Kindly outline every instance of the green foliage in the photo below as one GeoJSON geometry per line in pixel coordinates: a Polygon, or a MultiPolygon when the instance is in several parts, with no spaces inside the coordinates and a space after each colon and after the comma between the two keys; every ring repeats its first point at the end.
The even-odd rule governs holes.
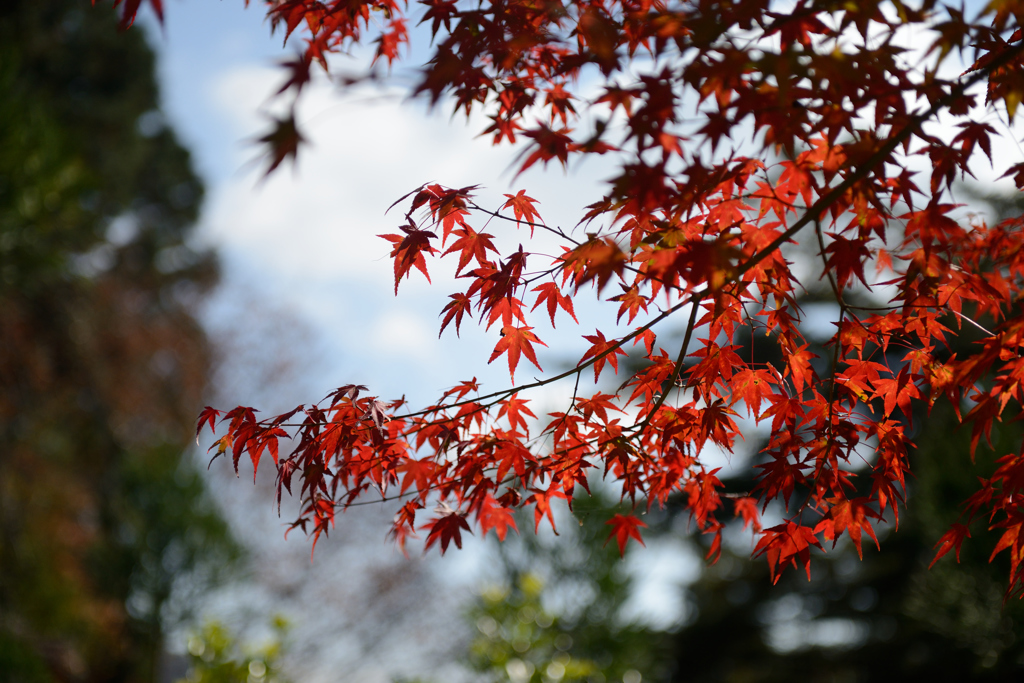
{"type": "Polygon", "coordinates": [[[288,679],[283,677],[280,670],[280,660],[286,650],[287,623],[282,617],[275,617],[271,623],[273,637],[265,644],[259,648],[242,647],[235,637],[224,625],[217,622],[209,622],[199,631],[191,635],[188,640],[189,664],[188,675],[178,683],[288,683],[288,679]]]}
{"type": "Polygon", "coordinates": [[[543,582],[535,575],[527,574],[520,577],[516,586],[505,588],[493,587],[484,591],[477,607],[472,613],[479,634],[470,648],[470,662],[476,670],[488,673],[494,681],[510,681],[514,683],[541,683],[545,681],[561,681],[600,680],[601,668],[595,661],[574,657],[571,653],[573,639],[560,619],[550,614],[542,605],[543,582]]]}

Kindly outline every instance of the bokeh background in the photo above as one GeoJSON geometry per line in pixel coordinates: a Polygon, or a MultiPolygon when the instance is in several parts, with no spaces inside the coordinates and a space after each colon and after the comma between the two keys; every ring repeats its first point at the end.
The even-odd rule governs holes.
{"type": "MultiPolygon", "coordinates": [[[[967,459],[967,438],[944,409],[914,417],[918,446],[906,511],[880,528],[881,553],[867,542],[863,561],[844,543],[814,563],[811,581],[793,571],[772,587],[764,561],[750,561],[751,534],[730,527],[722,560],[710,567],[680,505],[649,511],[647,547],[633,546],[621,560],[604,523],[620,509],[616,492],[598,479],[553,533],[525,532],[500,545],[469,538],[462,552],[406,558],[383,538],[392,510],[374,504],[350,511],[310,558],[310,543],[297,534],[283,538],[293,509],[273,507],[269,473],[235,475],[222,459],[207,468],[206,442],[195,443],[194,419],[203,405],[253,405],[268,413],[318,399],[342,383],[366,383],[374,394],[425,403],[451,384],[476,374],[487,387],[504,385],[504,369],[486,365],[494,341],[470,326],[459,338],[435,335],[453,274],[405,282],[395,298],[387,243],[375,236],[398,225],[384,209],[422,182],[484,186],[482,204],[524,187],[539,200],[548,223],[572,228],[580,208],[598,197],[607,169],[596,166],[513,174],[516,149],[495,149],[475,135],[483,126],[408,98],[416,73],[398,69],[380,84],[345,89],[322,77],[306,96],[297,115],[310,141],[295,164],[265,178],[257,138],[283,105],[273,97],[283,78],[275,63],[293,55],[264,22],[262,11],[239,0],[167,2],[165,23],[145,14],[128,32],[118,32],[110,4],[76,0],[8,0],[0,4],[0,682],[346,681],[507,681],[511,683],[705,681],[1024,680],[1020,602],[1004,603],[1005,557],[989,565],[985,533],[929,570],[933,547],[992,458],[967,459]]],[[[961,188],[967,209],[995,220],[1023,209],[1021,200],[990,183],[961,188]]],[[[718,452],[728,491],[745,492],[763,433],[751,426],[742,448],[728,458],[718,452]]],[[[807,335],[819,347],[827,340],[836,308],[809,276],[807,335]]],[[[545,368],[570,367],[582,351],[568,335],[539,359],[545,368]]],[[[994,429],[996,453],[1020,442],[1018,421],[994,429]]],[[[331,66],[335,74],[366,67],[368,55],[357,53],[331,66]]],[[[564,399],[557,389],[535,397],[542,412],[564,399]]],[[[608,313],[582,301],[577,312],[600,323],[608,313]]]]}

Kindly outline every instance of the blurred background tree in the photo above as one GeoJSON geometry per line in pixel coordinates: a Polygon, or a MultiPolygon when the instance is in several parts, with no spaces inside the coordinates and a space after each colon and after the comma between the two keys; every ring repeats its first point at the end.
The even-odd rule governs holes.
{"type": "Polygon", "coordinates": [[[188,240],[202,199],[202,187],[183,148],[160,114],[153,55],[140,30],[118,34],[113,9],[75,0],[7,0],[0,9],[0,383],[0,681],[152,681],[157,679],[165,627],[188,612],[194,597],[238,551],[186,453],[209,368],[209,345],[194,315],[196,303],[217,278],[216,260],[188,240]]]}

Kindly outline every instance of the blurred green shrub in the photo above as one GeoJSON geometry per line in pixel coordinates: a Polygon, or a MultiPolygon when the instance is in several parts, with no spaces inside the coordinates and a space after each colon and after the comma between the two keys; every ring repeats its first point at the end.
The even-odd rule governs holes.
{"type": "Polygon", "coordinates": [[[198,631],[189,636],[187,643],[189,658],[189,669],[185,678],[177,683],[289,683],[280,670],[280,660],[286,649],[288,624],[282,617],[275,617],[271,623],[272,636],[266,644],[257,648],[247,648],[239,644],[236,637],[221,623],[214,621],[208,622],[198,631]]]}

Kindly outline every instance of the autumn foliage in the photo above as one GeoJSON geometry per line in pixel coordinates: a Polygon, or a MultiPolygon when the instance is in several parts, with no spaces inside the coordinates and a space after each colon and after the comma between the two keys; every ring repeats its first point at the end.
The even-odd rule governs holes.
{"type": "MultiPolygon", "coordinates": [[[[449,334],[472,321],[494,334],[493,362],[507,362],[512,384],[489,394],[465,378],[425,408],[379,398],[363,386],[343,386],[324,400],[269,419],[246,407],[204,411],[199,424],[218,430],[217,452],[274,462],[281,490],[301,495],[304,508],[295,524],[319,538],[353,502],[383,497],[402,501],[391,532],[401,546],[420,531],[443,551],[470,529],[505,537],[517,508],[532,509],[536,524],[553,523],[552,505],[586,487],[592,469],[615,482],[637,511],[680,498],[717,555],[724,523],[735,515],[750,529],[775,578],[790,565],[810,570],[810,557],[847,535],[860,552],[881,519],[897,523],[910,475],[912,421],[937,401],[951,401],[978,447],[999,420],[1017,418],[1024,398],[1024,216],[991,225],[957,210],[952,184],[992,162],[993,147],[1014,145],[1014,116],[1024,94],[1024,2],[995,0],[972,14],[937,2],[652,0],[420,0],[411,7],[394,0],[273,0],[266,7],[272,27],[303,42],[282,93],[299,96],[315,65],[358,44],[375,45],[377,66],[401,60],[416,22],[432,47],[416,91],[459,112],[484,111],[494,145],[526,141],[518,169],[606,154],[618,168],[602,196],[586,208],[575,231],[548,226],[527,188],[495,206],[479,206],[474,187],[421,186],[399,201],[401,224],[387,239],[397,288],[408,277],[427,277],[436,260],[454,260],[464,286],[441,311],[441,331],[449,334]],[[701,457],[709,446],[732,451],[742,422],[770,426],[753,491],[728,497],[701,457]],[[526,363],[540,372],[538,320],[577,328],[589,346],[574,369],[516,385],[526,363]],[[801,297],[820,282],[834,295],[837,313],[826,357],[817,357],[802,330],[801,297]],[[621,327],[597,331],[575,315],[574,299],[594,295],[616,310],[621,327]],[[538,416],[530,408],[530,391],[565,379],[577,388],[562,410],[538,416]],[[555,234],[563,246],[555,258],[529,251],[536,230],[555,234]],[[488,231],[518,231],[519,250],[501,254],[488,231]],[[671,325],[685,332],[668,350],[654,336],[671,325]],[[772,361],[754,354],[754,336],[771,341],[772,361]],[[783,519],[765,528],[760,517],[774,501],[783,519]]],[[[964,507],[962,518],[937,544],[937,557],[959,549],[975,521],[1004,531],[992,555],[1009,552],[1011,593],[1024,589],[1024,450],[1003,455],[964,507]]],[[[295,153],[301,139],[292,116],[268,136],[273,166],[295,153]]],[[[620,549],[644,527],[635,515],[618,515],[608,523],[620,549]]],[[[1024,189],[1023,159],[995,172],[1024,189]]]]}

